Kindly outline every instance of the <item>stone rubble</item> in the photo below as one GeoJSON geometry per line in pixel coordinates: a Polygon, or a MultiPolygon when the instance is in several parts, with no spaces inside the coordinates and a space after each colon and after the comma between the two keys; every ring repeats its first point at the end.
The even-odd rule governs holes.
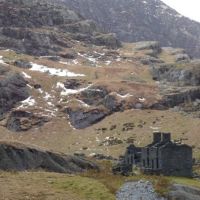
{"type": "Polygon", "coordinates": [[[128,182],[123,185],[117,193],[116,196],[116,200],[167,200],[164,198],[159,196],[154,190],[152,183],[148,181],[141,180],[137,182],[128,182]]]}

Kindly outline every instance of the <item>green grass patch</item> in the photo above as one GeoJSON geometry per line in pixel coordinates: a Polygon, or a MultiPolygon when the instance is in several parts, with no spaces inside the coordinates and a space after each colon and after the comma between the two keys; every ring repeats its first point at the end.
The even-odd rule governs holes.
{"type": "Polygon", "coordinates": [[[115,195],[111,194],[108,188],[98,180],[96,180],[92,178],[78,176],[74,176],[72,177],[68,177],[63,181],[56,181],[53,185],[57,188],[67,191],[69,191],[81,197],[80,198],[80,199],[87,200],[113,200],[115,199],[115,195]]]}
{"type": "Polygon", "coordinates": [[[171,182],[173,183],[180,184],[182,185],[195,187],[200,188],[200,182],[199,180],[181,177],[170,177],[171,182]]]}

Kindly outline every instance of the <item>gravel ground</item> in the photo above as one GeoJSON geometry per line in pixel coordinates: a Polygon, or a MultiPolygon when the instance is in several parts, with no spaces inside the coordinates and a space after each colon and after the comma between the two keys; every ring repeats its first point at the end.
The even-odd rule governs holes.
{"type": "Polygon", "coordinates": [[[153,188],[152,182],[146,181],[141,180],[137,182],[129,182],[125,183],[117,193],[116,198],[116,200],[165,200],[165,198],[159,197],[155,192],[153,188]]]}

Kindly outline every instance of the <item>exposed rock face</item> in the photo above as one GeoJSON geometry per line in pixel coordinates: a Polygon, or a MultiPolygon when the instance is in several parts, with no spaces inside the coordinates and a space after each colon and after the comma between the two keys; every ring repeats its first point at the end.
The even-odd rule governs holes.
{"type": "MultiPolygon", "coordinates": [[[[89,87],[78,94],[74,96],[81,104],[77,105],[69,105],[65,111],[68,115],[69,119],[71,123],[75,128],[80,129],[88,127],[93,124],[97,123],[106,117],[116,112],[121,112],[125,110],[134,108],[139,109],[144,109],[148,108],[150,109],[152,105],[154,105],[157,100],[154,96],[154,89],[150,92],[153,92],[153,98],[150,98],[148,102],[146,99],[140,98],[140,94],[135,95],[131,95],[122,89],[122,90],[117,91],[115,88],[114,91],[106,85],[94,85],[89,87]]],[[[133,87],[137,87],[139,85],[133,85],[133,87]]],[[[146,88],[148,87],[144,86],[146,90],[146,88]]],[[[150,90],[153,88],[149,88],[150,90]]]]}
{"type": "Polygon", "coordinates": [[[193,88],[195,89],[191,89],[180,91],[176,93],[169,94],[164,96],[162,101],[156,105],[161,105],[161,107],[168,108],[174,107],[180,105],[180,104],[189,103],[196,100],[200,98],[200,88],[193,88]]]}
{"type": "Polygon", "coordinates": [[[86,18],[94,20],[103,30],[110,32],[116,33],[119,38],[123,41],[128,42],[132,42],[148,40],[152,41],[156,40],[161,42],[162,46],[167,46],[180,47],[185,49],[194,56],[200,56],[200,43],[199,39],[200,35],[200,24],[187,18],[182,16],[174,10],[169,7],[159,0],[147,0],[143,1],[139,0],[127,0],[123,1],[119,0],[73,0],[62,0],[68,7],[76,11],[86,18]]]}
{"type": "Polygon", "coordinates": [[[98,169],[97,165],[91,162],[74,156],[70,156],[56,153],[44,150],[42,150],[31,147],[26,146],[22,144],[10,143],[5,143],[1,142],[0,145],[0,169],[3,170],[10,171],[17,170],[15,171],[36,170],[44,170],[52,172],[65,173],[71,173],[82,172],[86,170],[93,169],[98,169]]]}
{"type": "Polygon", "coordinates": [[[85,82],[86,81],[75,79],[67,79],[64,83],[65,88],[68,89],[76,89],[83,85],[85,82]]]}
{"type": "Polygon", "coordinates": [[[32,128],[33,127],[39,127],[43,125],[45,125],[43,124],[49,121],[49,119],[47,117],[37,116],[30,112],[23,111],[21,110],[16,110],[18,111],[13,111],[10,115],[7,121],[6,127],[10,130],[13,131],[18,132],[22,131],[26,131],[32,128]]]}
{"type": "Polygon", "coordinates": [[[155,41],[141,41],[143,42],[138,42],[134,45],[136,45],[135,49],[138,50],[145,50],[149,51],[147,53],[147,55],[154,57],[155,57],[160,53],[161,53],[162,50],[159,42],[155,41]]]}
{"type": "Polygon", "coordinates": [[[31,66],[30,62],[23,60],[16,60],[14,63],[14,65],[20,68],[28,69],[32,67],[32,64],[31,66]]]}
{"type": "Polygon", "coordinates": [[[107,114],[105,110],[99,109],[92,109],[88,111],[86,111],[82,109],[73,110],[71,109],[67,109],[67,111],[66,111],[69,116],[69,119],[71,123],[74,127],[78,129],[82,129],[90,126],[100,121],[107,116],[107,114]]]}
{"type": "Polygon", "coordinates": [[[181,86],[199,86],[200,84],[200,69],[199,65],[193,64],[188,62],[182,66],[181,65],[171,64],[167,65],[165,64],[157,65],[153,67],[152,66],[152,71],[153,79],[158,81],[167,82],[173,83],[174,85],[181,86]]]}
{"type": "Polygon", "coordinates": [[[0,46],[3,47],[12,49],[20,52],[29,54],[34,55],[39,55],[58,54],[64,48],[69,48],[73,46],[73,39],[81,40],[87,43],[92,43],[98,45],[104,45],[113,48],[120,46],[120,42],[112,35],[108,34],[102,34],[97,31],[99,30],[96,26],[93,21],[84,19],[73,11],[69,10],[66,6],[55,3],[50,3],[50,1],[44,1],[46,0],[39,1],[35,0],[31,1],[25,0],[0,0],[0,14],[1,12],[0,21],[0,46]]]}
{"type": "Polygon", "coordinates": [[[175,200],[173,199],[180,200],[178,199],[183,200],[200,200],[200,191],[199,189],[187,186],[185,186],[176,184],[174,185],[173,185],[169,193],[168,198],[170,200],[175,200]]]}
{"type": "Polygon", "coordinates": [[[22,101],[28,98],[29,96],[28,88],[26,87],[27,83],[22,76],[16,73],[12,74],[10,74],[2,79],[1,81],[0,79],[0,117],[2,117],[2,115],[14,107],[17,102],[22,101]]]}
{"type": "Polygon", "coordinates": [[[81,91],[80,97],[83,101],[89,105],[91,105],[96,106],[102,104],[102,102],[103,102],[106,95],[108,95],[109,91],[104,87],[102,86],[94,86],[90,88],[82,92],[81,91]]]}

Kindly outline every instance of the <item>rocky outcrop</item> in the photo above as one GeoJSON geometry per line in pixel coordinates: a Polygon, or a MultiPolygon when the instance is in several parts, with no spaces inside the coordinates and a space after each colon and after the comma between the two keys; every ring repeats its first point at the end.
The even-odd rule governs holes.
{"type": "Polygon", "coordinates": [[[43,55],[54,55],[61,51],[62,47],[66,47],[67,48],[72,46],[69,37],[64,37],[54,31],[46,30],[41,31],[39,32],[33,29],[15,28],[11,27],[7,27],[2,29],[2,34],[0,38],[0,45],[3,47],[15,50],[15,51],[19,51],[20,53],[24,53],[38,56],[43,55]],[[68,38],[68,41],[65,40],[68,38]]]}
{"type": "Polygon", "coordinates": [[[31,63],[25,60],[16,60],[14,63],[15,66],[23,69],[28,69],[32,67],[31,63]]]}
{"type": "Polygon", "coordinates": [[[199,189],[192,187],[176,184],[174,184],[171,188],[169,193],[168,195],[168,199],[171,200],[175,200],[173,199],[180,200],[200,200],[200,189],[199,189]]]}
{"type": "Polygon", "coordinates": [[[16,103],[24,100],[28,98],[29,96],[28,88],[27,87],[27,83],[22,76],[16,73],[11,73],[0,80],[0,117],[2,117],[4,113],[5,113],[12,109],[16,104],[16,103]]]}
{"type": "Polygon", "coordinates": [[[109,94],[109,91],[103,86],[93,86],[91,87],[86,90],[82,91],[79,98],[87,104],[89,105],[98,106],[98,105],[102,104],[102,101],[103,103],[105,97],[109,94]]]}
{"type": "Polygon", "coordinates": [[[177,90],[176,93],[171,93],[164,95],[161,101],[153,105],[152,108],[157,109],[163,109],[172,108],[176,106],[178,106],[182,104],[186,104],[194,101],[198,99],[200,99],[200,88],[192,88],[190,89],[186,89],[178,92],[177,90]]]}
{"type": "Polygon", "coordinates": [[[176,62],[186,62],[190,61],[190,56],[187,55],[189,54],[177,54],[176,57],[176,62]]]}
{"type": "Polygon", "coordinates": [[[200,84],[200,69],[199,65],[187,62],[188,63],[178,66],[180,65],[174,64],[166,64],[154,65],[152,68],[152,73],[153,79],[158,81],[165,82],[169,82],[174,85],[179,86],[199,86],[200,84]]]}
{"type": "MultiPolygon", "coordinates": [[[[123,112],[124,110],[136,108],[134,109],[141,109],[152,108],[150,107],[158,101],[153,96],[148,100],[144,98],[140,98],[140,92],[136,95],[132,95],[128,93],[122,89],[119,91],[114,90],[107,85],[94,85],[85,89],[78,94],[74,95],[75,100],[79,102],[79,104],[69,104],[67,109],[64,110],[68,115],[71,125],[78,129],[85,128],[99,122],[107,116],[112,114],[116,112],[123,112]]],[[[131,85],[134,87],[138,87],[138,85],[131,85]]],[[[151,93],[153,88],[148,88],[151,89],[151,93]]],[[[146,90],[146,88],[148,87],[144,86],[146,90]]]]}
{"type": "Polygon", "coordinates": [[[95,109],[85,110],[78,108],[80,109],[75,109],[75,110],[68,108],[66,111],[69,117],[69,120],[72,126],[78,129],[82,129],[90,126],[96,123],[97,123],[107,116],[108,114],[105,110],[97,108],[95,109]]]}
{"type": "Polygon", "coordinates": [[[86,43],[107,46],[112,48],[116,48],[120,46],[120,43],[113,34],[103,34],[99,33],[99,30],[92,20],[86,20],[78,14],[63,5],[61,7],[56,1],[52,2],[43,0],[39,1],[35,0],[31,1],[25,0],[11,0],[7,1],[3,0],[0,3],[0,46],[2,47],[12,49],[24,53],[38,56],[43,55],[58,55],[62,52],[63,48],[72,48],[74,39],[80,40],[86,43]]]}
{"type": "Polygon", "coordinates": [[[82,172],[86,170],[94,169],[98,169],[97,165],[89,161],[80,158],[75,156],[70,156],[63,154],[56,153],[49,151],[23,145],[24,144],[12,143],[8,143],[0,142],[0,168],[1,170],[10,171],[16,171],[39,170],[43,170],[52,172],[65,173],[73,173],[82,172]]]}
{"type": "Polygon", "coordinates": [[[33,113],[24,111],[22,110],[18,110],[11,112],[11,114],[9,116],[7,121],[6,126],[9,130],[16,132],[27,131],[33,127],[39,127],[43,125],[50,120],[46,117],[34,115],[33,113]]]}
{"type": "Polygon", "coordinates": [[[155,57],[160,53],[161,53],[162,50],[159,42],[157,41],[141,41],[143,42],[139,42],[135,43],[135,49],[138,50],[142,50],[147,51],[146,54],[150,56],[155,57]]]}
{"type": "Polygon", "coordinates": [[[67,79],[64,83],[65,88],[68,89],[78,89],[78,88],[86,83],[87,82],[83,80],[73,79],[67,79]]]}
{"type": "Polygon", "coordinates": [[[103,146],[112,146],[121,144],[124,142],[120,139],[115,137],[107,137],[98,145],[103,146]]]}
{"type": "Polygon", "coordinates": [[[160,59],[150,56],[145,56],[147,57],[142,57],[140,60],[140,62],[144,65],[150,65],[151,66],[155,64],[160,64],[164,63],[164,61],[160,59]]]}
{"type": "Polygon", "coordinates": [[[121,47],[121,44],[114,34],[97,34],[97,35],[93,37],[93,41],[95,45],[100,46],[106,46],[112,48],[116,48],[121,47]]]}

